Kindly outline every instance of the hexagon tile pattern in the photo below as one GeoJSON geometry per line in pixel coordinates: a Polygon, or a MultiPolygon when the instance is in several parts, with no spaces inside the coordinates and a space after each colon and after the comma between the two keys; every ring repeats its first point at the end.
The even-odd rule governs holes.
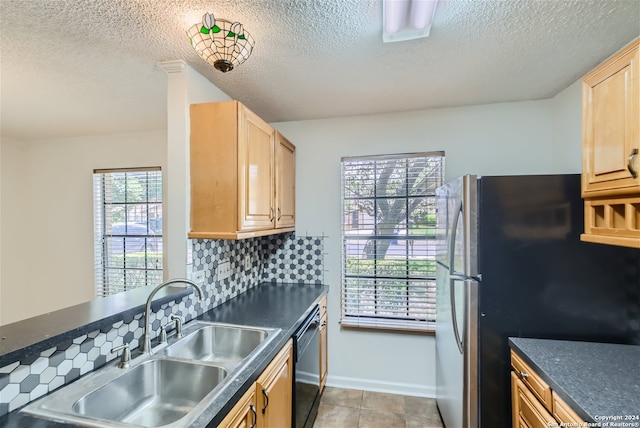
{"type": "MultiPolygon", "coordinates": [[[[287,282],[322,283],[324,276],[324,237],[296,237],[294,233],[289,233],[239,241],[209,240],[196,240],[192,241],[193,271],[205,270],[204,300],[200,302],[193,293],[179,300],[166,303],[150,315],[151,333],[152,338],[157,337],[158,327],[168,323],[172,314],[180,315],[186,322],[263,282],[287,282]],[[231,276],[222,280],[217,279],[217,270],[219,263],[228,260],[231,264],[231,276]]],[[[139,313],[129,322],[119,321],[110,326],[83,335],[71,340],[66,340],[51,348],[0,368],[0,416],[17,409],[66,384],[102,366],[118,357],[111,349],[128,342],[133,350],[138,347],[143,333],[143,314],[139,313]]]]}

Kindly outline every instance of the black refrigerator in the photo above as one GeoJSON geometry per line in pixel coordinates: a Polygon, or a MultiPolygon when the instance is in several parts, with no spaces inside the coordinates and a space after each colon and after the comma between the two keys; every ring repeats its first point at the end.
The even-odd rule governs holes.
{"type": "Polygon", "coordinates": [[[474,176],[467,174],[437,189],[437,271],[436,359],[437,403],[446,428],[507,428],[511,426],[510,372],[508,336],[634,344],[640,344],[640,250],[581,242],[584,209],[580,194],[580,175],[474,176]]]}

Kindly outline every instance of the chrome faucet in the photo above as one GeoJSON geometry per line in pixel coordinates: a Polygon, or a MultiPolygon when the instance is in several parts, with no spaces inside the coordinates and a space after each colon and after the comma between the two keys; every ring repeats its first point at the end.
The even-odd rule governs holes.
{"type": "Polygon", "coordinates": [[[199,286],[193,281],[186,279],[173,279],[159,285],[151,291],[145,306],[145,320],[144,335],[140,349],[142,353],[151,353],[151,344],[149,328],[150,324],[149,320],[151,303],[154,296],[160,289],[171,284],[178,283],[184,283],[192,286],[198,293],[200,302],[203,298],[203,292],[200,286],[199,286]]]}

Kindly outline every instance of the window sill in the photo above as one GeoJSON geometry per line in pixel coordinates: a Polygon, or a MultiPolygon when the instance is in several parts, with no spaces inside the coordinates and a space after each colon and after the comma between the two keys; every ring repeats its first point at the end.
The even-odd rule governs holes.
{"type": "Polygon", "coordinates": [[[428,335],[435,335],[435,323],[418,323],[420,322],[411,323],[389,320],[381,320],[361,318],[345,318],[340,321],[341,327],[346,328],[353,329],[374,330],[393,331],[405,333],[412,333],[428,335]]]}

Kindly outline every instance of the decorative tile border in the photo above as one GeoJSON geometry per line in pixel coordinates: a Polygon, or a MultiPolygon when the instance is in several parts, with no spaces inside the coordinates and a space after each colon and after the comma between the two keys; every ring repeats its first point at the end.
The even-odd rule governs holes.
{"type": "MultiPolygon", "coordinates": [[[[171,314],[181,316],[186,322],[246,291],[262,282],[299,282],[321,284],[324,278],[324,237],[297,237],[291,233],[238,241],[208,240],[192,240],[193,271],[205,270],[204,299],[199,302],[196,293],[162,305],[159,310],[150,314],[151,336],[156,337],[160,326],[169,323],[171,314]],[[229,259],[231,263],[231,276],[219,282],[216,274],[219,262],[229,259]],[[244,269],[247,258],[249,262],[248,269],[244,269]]],[[[95,369],[99,368],[119,357],[110,350],[127,342],[133,350],[139,346],[144,327],[143,314],[139,313],[126,320],[57,344],[49,349],[29,356],[0,368],[0,416],[17,409],[95,369]]]]}

